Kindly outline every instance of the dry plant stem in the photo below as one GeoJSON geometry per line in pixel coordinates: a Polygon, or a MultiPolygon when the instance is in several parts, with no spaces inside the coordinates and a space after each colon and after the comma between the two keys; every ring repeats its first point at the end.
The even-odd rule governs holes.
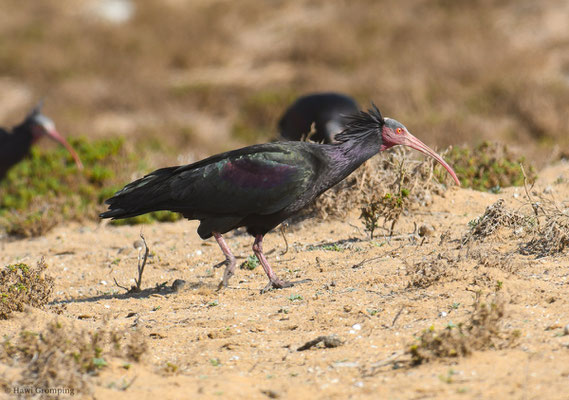
{"type": "Polygon", "coordinates": [[[538,226],[539,226],[539,222],[538,213],[539,207],[538,203],[534,202],[531,197],[530,192],[533,187],[533,183],[531,188],[528,189],[528,181],[523,164],[520,163],[520,167],[524,178],[524,189],[527,197],[535,214],[537,221],[538,226]]]}
{"type": "Polygon", "coordinates": [[[143,235],[141,231],[140,236],[145,248],[144,256],[141,259],[141,250],[139,247],[137,267],[138,273],[138,279],[135,279],[136,286],[133,286],[129,289],[124,286],[120,285],[116,279],[117,278],[113,278],[115,285],[120,288],[123,289],[129,293],[137,293],[141,292],[141,288],[142,276],[144,269],[149,253],[149,248],[143,235]]]}
{"type": "Polygon", "coordinates": [[[406,246],[403,244],[398,247],[394,249],[386,251],[384,254],[367,259],[365,259],[358,263],[353,265],[352,268],[358,268],[369,262],[377,260],[383,258],[387,255],[389,254],[393,254],[402,248],[406,246]]]}
{"type": "Polygon", "coordinates": [[[394,318],[392,322],[392,325],[390,326],[394,327],[395,324],[403,311],[405,307],[403,306],[399,311],[394,318]]]}
{"type": "Polygon", "coordinates": [[[286,226],[288,226],[288,224],[284,223],[280,225],[280,232],[282,236],[285,243],[285,249],[282,253],[281,251],[281,255],[285,255],[288,251],[289,249],[289,245],[286,236],[285,229],[286,231],[286,226]]]}
{"type": "Polygon", "coordinates": [[[140,292],[141,290],[142,275],[144,270],[145,265],[147,261],[147,258],[149,254],[149,249],[143,234],[141,231],[140,236],[143,242],[145,249],[144,257],[143,257],[142,262],[141,264],[140,251],[139,249],[138,262],[138,280],[136,280],[136,288],[137,292],[140,292]]]}
{"type": "MultiPolygon", "coordinates": [[[[402,190],[401,190],[403,182],[405,175],[404,164],[405,160],[401,159],[399,163],[399,169],[398,167],[399,172],[397,182],[397,192],[400,199],[402,195],[402,190]]],[[[392,220],[391,226],[389,230],[389,237],[392,237],[394,230],[395,225],[398,219],[398,216],[392,220]]]]}
{"type": "Polygon", "coordinates": [[[392,354],[392,355],[385,359],[377,362],[371,365],[369,371],[364,374],[364,376],[369,377],[376,375],[383,367],[393,364],[402,356],[405,355],[405,351],[399,351],[392,354]]]}
{"type": "Polygon", "coordinates": [[[117,278],[113,278],[115,285],[120,288],[123,289],[128,292],[131,290],[119,284],[117,280],[115,279],[117,278]]]}
{"type": "Polygon", "coordinates": [[[128,383],[120,388],[121,391],[125,391],[134,383],[137,378],[137,376],[134,376],[128,383]]]}

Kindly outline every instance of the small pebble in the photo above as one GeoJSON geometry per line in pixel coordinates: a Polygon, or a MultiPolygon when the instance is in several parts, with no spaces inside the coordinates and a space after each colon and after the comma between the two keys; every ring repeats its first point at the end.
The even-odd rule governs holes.
{"type": "Polygon", "coordinates": [[[280,394],[277,392],[273,390],[269,389],[265,390],[261,390],[261,392],[269,398],[272,399],[276,399],[280,398],[280,394]]]}
{"type": "Polygon", "coordinates": [[[435,230],[433,226],[431,225],[424,224],[420,226],[418,232],[420,237],[431,236],[432,236],[435,230]]]}
{"type": "Polygon", "coordinates": [[[569,324],[567,324],[566,326],[565,324],[564,331],[564,335],[569,335],[569,324]]]}
{"type": "Polygon", "coordinates": [[[107,285],[107,282],[105,280],[101,280],[100,283],[100,284],[105,285],[107,285]]]}
{"type": "Polygon", "coordinates": [[[177,292],[183,288],[187,283],[185,280],[180,279],[176,279],[172,284],[172,290],[175,292],[177,292]]]}
{"type": "Polygon", "coordinates": [[[361,330],[362,327],[361,324],[354,324],[352,327],[352,329],[357,330],[355,331],[360,330],[361,330]]]}
{"type": "Polygon", "coordinates": [[[448,315],[447,312],[443,311],[439,313],[439,317],[443,318],[447,316],[448,315]]]}

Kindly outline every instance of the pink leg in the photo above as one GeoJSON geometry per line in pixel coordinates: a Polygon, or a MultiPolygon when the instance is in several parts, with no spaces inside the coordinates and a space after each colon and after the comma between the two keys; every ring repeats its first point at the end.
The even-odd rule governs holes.
{"type": "Polygon", "coordinates": [[[234,256],[231,252],[228,246],[220,233],[217,232],[213,232],[214,237],[221,249],[226,258],[226,260],[215,265],[214,268],[218,268],[224,265],[226,266],[224,273],[223,278],[218,287],[218,290],[223,287],[227,287],[229,279],[234,275],[235,271],[236,264],[236,260],[234,256]]]}
{"type": "Polygon", "coordinates": [[[309,280],[304,280],[295,282],[291,282],[282,280],[277,276],[271,267],[263,253],[262,246],[263,235],[257,235],[254,243],[252,248],[254,252],[261,264],[263,268],[269,279],[269,283],[261,291],[261,293],[265,293],[267,291],[272,288],[284,288],[293,286],[295,284],[304,282],[309,280]]]}

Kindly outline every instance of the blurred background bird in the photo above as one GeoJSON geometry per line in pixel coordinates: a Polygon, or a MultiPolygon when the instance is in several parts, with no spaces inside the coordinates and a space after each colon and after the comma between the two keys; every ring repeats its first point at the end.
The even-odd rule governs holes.
{"type": "Polygon", "coordinates": [[[40,102],[26,117],[22,122],[14,127],[10,130],[0,128],[0,181],[4,178],[10,168],[11,168],[23,159],[29,153],[31,146],[43,137],[47,137],[63,145],[70,153],[79,169],[84,169],[79,157],[70,145],[60,133],[56,130],[55,125],[52,120],[45,116],[41,111],[42,103],[40,102]]]}
{"type": "Polygon", "coordinates": [[[280,119],[278,125],[280,135],[282,139],[291,140],[309,140],[320,143],[333,143],[336,134],[340,133],[345,128],[347,121],[347,116],[358,112],[359,108],[357,102],[352,98],[343,94],[331,92],[309,94],[298,98],[294,103],[289,106],[280,119]],[[310,131],[314,128],[314,132],[310,131]]]}

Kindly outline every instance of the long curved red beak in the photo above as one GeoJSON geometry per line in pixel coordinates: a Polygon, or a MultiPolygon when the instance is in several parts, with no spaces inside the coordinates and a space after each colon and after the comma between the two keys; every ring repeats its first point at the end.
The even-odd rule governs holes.
{"type": "Polygon", "coordinates": [[[460,186],[461,184],[456,175],[454,171],[440,156],[421,141],[410,133],[406,133],[406,143],[403,144],[421,152],[427,155],[432,157],[446,169],[453,178],[457,185],[460,186]]]}
{"type": "Polygon", "coordinates": [[[69,152],[73,158],[79,170],[81,170],[84,168],[82,163],[79,157],[69,143],[65,140],[63,136],[58,133],[55,129],[54,129],[47,132],[47,136],[64,146],[69,152]]]}

